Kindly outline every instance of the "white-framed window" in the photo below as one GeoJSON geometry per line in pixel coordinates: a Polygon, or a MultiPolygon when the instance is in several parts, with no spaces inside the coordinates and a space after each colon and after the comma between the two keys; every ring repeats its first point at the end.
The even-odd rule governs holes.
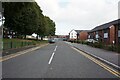
{"type": "Polygon", "coordinates": [[[108,38],[108,33],[104,33],[104,38],[108,38]]]}
{"type": "Polygon", "coordinates": [[[73,39],[73,36],[72,37],[73,39]]]}
{"type": "Polygon", "coordinates": [[[92,37],[90,36],[92,35],[88,35],[88,38],[92,37]]]}
{"type": "Polygon", "coordinates": [[[6,33],[9,34],[9,31],[6,33]]]}
{"type": "Polygon", "coordinates": [[[70,34],[73,35],[73,34],[74,33],[70,34]]]}
{"type": "Polygon", "coordinates": [[[97,35],[96,33],[96,39],[100,38],[99,37],[98,33],[97,35]]]}
{"type": "Polygon", "coordinates": [[[96,34],[98,34],[98,31],[96,31],[96,34]]]}
{"type": "Polygon", "coordinates": [[[118,37],[120,37],[120,30],[118,30],[118,37]]]}

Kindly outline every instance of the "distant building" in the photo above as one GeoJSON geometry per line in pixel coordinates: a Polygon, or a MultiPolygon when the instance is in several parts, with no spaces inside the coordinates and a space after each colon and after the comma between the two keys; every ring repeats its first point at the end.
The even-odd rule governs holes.
{"type": "Polygon", "coordinates": [[[72,40],[86,40],[88,37],[88,31],[90,30],[74,30],[74,29],[70,31],[69,35],[69,39],[72,40]]]}
{"type": "Polygon", "coordinates": [[[96,27],[87,33],[89,34],[88,37],[89,39],[93,39],[108,45],[111,44],[116,44],[120,43],[120,19],[114,21],[101,25],[96,27]]]}
{"type": "Polygon", "coordinates": [[[17,32],[14,31],[7,28],[3,28],[3,38],[17,38],[17,32]]]}
{"type": "Polygon", "coordinates": [[[67,41],[69,39],[68,36],[69,35],[56,35],[56,38],[60,40],[67,41]]]}
{"type": "Polygon", "coordinates": [[[82,30],[79,34],[79,40],[83,40],[81,41],[86,40],[88,39],[88,32],[91,30],[82,30]]]}
{"type": "Polygon", "coordinates": [[[69,34],[69,40],[79,40],[79,35],[82,30],[74,30],[74,29],[70,31],[69,34]]]}

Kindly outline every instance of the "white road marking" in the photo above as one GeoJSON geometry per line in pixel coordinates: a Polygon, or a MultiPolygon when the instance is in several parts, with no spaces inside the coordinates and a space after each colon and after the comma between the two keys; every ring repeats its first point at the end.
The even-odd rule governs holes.
{"type": "Polygon", "coordinates": [[[52,56],[51,56],[49,61],[48,64],[52,64],[51,63],[55,54],[55,52],[58,46],[56,46],[53,53],[52,52],[52,56]]]}
{"type": "Polygon", "coordinates": [[[54,52],[55,52],[58,46],[56,46],[54,50],[54,52]]]}
{"type": "Polygon", "coordinates": [[[48,63],[49,64],[51,64],[51,62],[53,58],[53,57],[55,54],[55,53],[54,51],[48,63]]]}

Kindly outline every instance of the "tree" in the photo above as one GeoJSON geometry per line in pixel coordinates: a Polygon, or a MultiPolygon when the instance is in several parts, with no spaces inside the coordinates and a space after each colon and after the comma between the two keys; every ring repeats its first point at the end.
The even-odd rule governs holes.
{"type": "Polygon", "coordinates": [[[32,3],[30,2],[23,2],[19,3],[13,2],[15,3],[10,2],[12,3],[5,3],[3,4],[5,9],[5,13],[4,14],[6,15],[4,15],[6,19],[5,21],[5,25],[6,27],[18,32],[18,34],[23,35],[32,34],[32,33],[38,31],[36,30],[40,28],[38,27],[42,25],[39,23],[43,23],[41,19],[42,11],[42,9],[41,11],[39,6],[39,9],[37,3],[33,2],[32,3]]]}
{"type": "Polygon", "coordinates": [[[55,35],[55,22],[48,17],[43,15],[42,12],[41,8],[38,6],[36,2],[18,2],[20,3],[14,2],[10,2],[6,3],[3,3],[3,5],[5,12],[4,10],[5,22],[5,26],[11,30],[13,30],[19,34],[20,35],[24,35],[26,38],[26,35],[32,35],[30,34],[35,33],[42,37],[46,35],[47,36],[51,35],[55,35]]]}
{"type": "Polygon", "coordinates": [[[50,18],[46,16],[44,17],[45,19],[45,30],[46,28],[45,32],[46,31],[45,35],[50,36],[54,36],[55,34],[55,30],[56,30],[55,26],[55,22],[52,22],[54,21],[50,19],[50,18]]]}

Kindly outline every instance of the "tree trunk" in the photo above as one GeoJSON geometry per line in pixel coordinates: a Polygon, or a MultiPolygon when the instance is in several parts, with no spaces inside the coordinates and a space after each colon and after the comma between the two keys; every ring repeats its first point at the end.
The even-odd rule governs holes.
{"type": "Polygon", "coordinates": [[[37,41],[39,36],[37,34],[36,39],[37,41]]]}
{"type": "Polygon", "coordinates": [[[41,36],[41,40],[43,40],[43,36],[41,36]]]}
{"type": "Polygon", "coordinates": [[[24,39],[26,39],[26,33],[24,36],[24,39]]]}

